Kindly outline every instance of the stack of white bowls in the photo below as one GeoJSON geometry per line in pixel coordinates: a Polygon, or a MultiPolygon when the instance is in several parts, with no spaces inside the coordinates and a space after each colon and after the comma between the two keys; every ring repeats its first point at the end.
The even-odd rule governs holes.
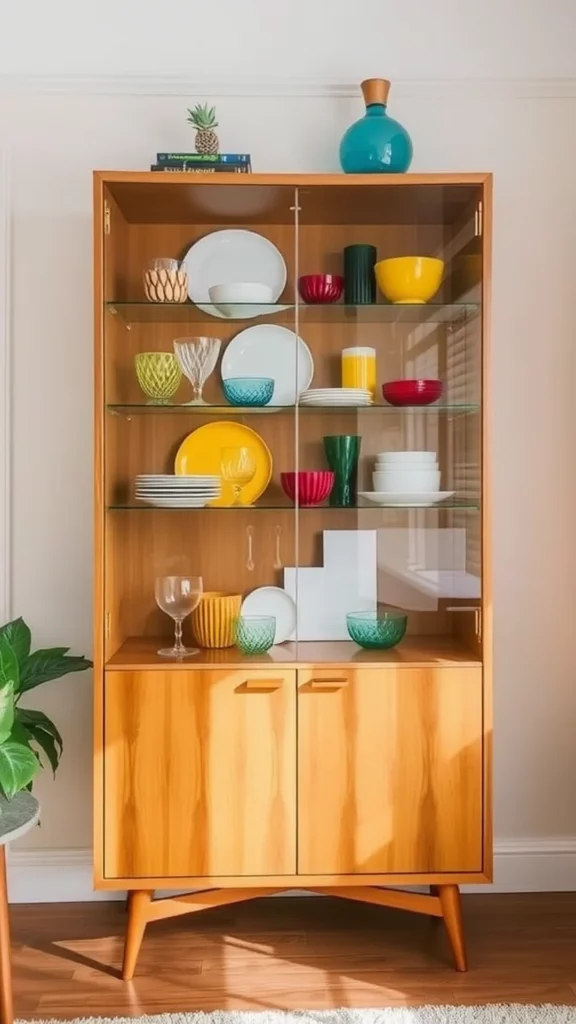
{"type": "Polygon", "coordinates": [[[374,491],[378,493],[431,495],[439,491],[441,475],[438,465],[437,453],[432,451],[399,451],[397,452],[385,452],[378,454],[374,471],[372,475],[374,491]]]}

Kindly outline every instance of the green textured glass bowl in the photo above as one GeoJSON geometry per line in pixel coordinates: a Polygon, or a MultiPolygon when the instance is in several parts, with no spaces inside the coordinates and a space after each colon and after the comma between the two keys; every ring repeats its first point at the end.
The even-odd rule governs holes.
{"type": "Polygon", "coordinates": [[[407,614],[399,611],[366,611],[347,613],[347,627],[350,637],[360,646],[366,649],[386,649],[394,647],[403,639],[407,626],[407,614]]]}
{"type": "Polygon", "coordinates": [[[243,653],[252,654],[265,653],[274,643],[276,628],[276,618],[272,616],[241,616],[236,620],[235,627],[236,645],[243,653]]]}

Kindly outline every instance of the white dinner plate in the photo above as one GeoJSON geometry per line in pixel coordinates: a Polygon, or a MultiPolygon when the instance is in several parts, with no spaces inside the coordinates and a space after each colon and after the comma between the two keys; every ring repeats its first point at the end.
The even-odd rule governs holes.
{"type": "Polygon", "coordinates": [[[204,476],[193,476],[189,475],[177,476],[173,474],[154,477],[150,476],[137,476],[135,480],[139,483],[143,483],[155,485],[172,485],[180,487],[184,486],[209,485],[217,485],[220,481],[220,477],[216,475],[204,476]]]}
{"type": "Polygon", "coordinates": [[[198,500],[190,499],[184,499],[177,501],[168,501],[160,499],[149,499],[139,498],[138,500],[153,507],[164,508],[204,508],[208,503],[207,499],[198,500]]]}
{"type": "Polygon", "coordinates": [[[220,490],[208,491],[175,492],[165,491],[149,491],[136,489],[135,493],[137,497],[150,498],[172,499],[175,500],[193,498],[200,499],[202,498],[211,499],[220,495],[220,490]]]}
{"type": "Polygon", "coordinates": [[[408,505],[416,507],[428,507],[453,496],[455,491],[439,491],[437,492],[413,493],[379,492],[359,492],[359,496],[363,497],[375,504],[383,506],[390,505],[408,505]]]}
{"type": "Polygon", "coordinates": [[[333,400],[327,399],[322,401],[316,401],[300,402],[300,407],[325,407],[348,408],[357,408],[370,406],[374,403],[355,401],[344,401],[336,399],[333,400]]]}
{"type": "Polygon", "coordinates": [[[233,338],[226,348],[222,358],[221,373],[223,380],[236,377],[266,377],[274,379],[274,391],[273,400],[275,406],[294,405],[298,394],[307,389],[313,377],[314,367],[312,355],[306,343],[293,332],[286,328],[272,324],[261,324],[242,331],[233,338]],[[298,379],[296,388],[296,370],[298,370],[298,379]]]}
{"type": "Polygon", "coordinates": [[[276,246],[261,234],[243,229],[226,229],[208,234],[194,243],[185,256],[184,261],[188,275],[188,293],[190,298],[201,310],[219,318],[226,318],[227,314],[210,302],[209,289],[215,285],[252,281],[268,285],[272,290],[272,300],[275,304],[285,287],[287,274],[285,261],[276,246]]]}
{"type": "Polygon", "coordinates": [[[267,616],[267,615],[276,617],[276,629],[274,643],[278,644],[287,641],[295,631],[297,618],[296,605],[292,597],[283,589],[271,586],[265,586],[252,591],[244,600],[241,607],[241,615],[267,616]]]}
{"type": "Polygon", "coordinates": [[[371,394],[370,390],[366,389],[346,388],[317,388],[307,390],[304,394],[311,397],[323,395],[339,395],[355,397],[358,396],[370,396],[371,394]]]}

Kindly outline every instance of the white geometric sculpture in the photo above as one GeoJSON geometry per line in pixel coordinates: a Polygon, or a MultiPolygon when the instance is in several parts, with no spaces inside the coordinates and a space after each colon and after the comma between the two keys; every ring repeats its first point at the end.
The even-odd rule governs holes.
{"type": "Polygon", "coordinates": [[[353,611],[375,611],[377,604],[377,531],[350,531],[323,531],[323,558],[324,564],[322,568],[285,568],[284,573],[284,588],[297,603],[297,640],[349,640],[346,624],[346,613],[353,611]]]}

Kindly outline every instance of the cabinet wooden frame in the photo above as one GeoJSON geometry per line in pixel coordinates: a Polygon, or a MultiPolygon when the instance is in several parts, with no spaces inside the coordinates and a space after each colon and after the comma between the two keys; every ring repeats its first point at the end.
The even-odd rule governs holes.
{"type": "MultiPolygon", "coordinates": [[[[457,963],[462,966],[455,886],[492,880],[492,609],[490,499],[489,344],[492,211],[492,182],[490,174],[336,175],[159,175],[146,172],[96,172],[94,177],[95,477],[94,609],[94,866],[96,887],[103,890],[128,889],[137,894],[131,904],[132,952],[142,923],[170,913],[168,901],[158,912],[145,894],[164,889],[210,887],[204,906],[243,898],[240,889],[258,896],[292,887],[305,887],[385,903],[380,887],[424,884],[440,888],[428,898],[436,902],[406,907],[449,919],[457,963]],[[438,636],[419,649],[418,638],[407,638],[406,645],[382,658],[348,648],[303,644],[266,667],[266,673],[292,673],[296,688],[310,671],[319,677],[339,671],[424,673],[442,664],[442,673],[481,672],[478,716],[481,747],[482,794],[477,821],[482,847],[478,870],[393,870],[359,874],[342,871],[267,873],[117,873],[110,878],[104,855],[111,824],[106,774],[115,764],[107,755],[105,678],[179,672],[262,672],[263,662],[230,652],[210,652],[194,666],[163,665],[154,655],[153,628],[137,627],[145,606],[141,594],[151,575],[138,556],[150,541],[148,521],[142,517],[131,539],[130,513],[110,513],[106,509],[138,464],[138,455],[125,450],[126,429],[105,407],[127,396],[109,393],[115,370],[110,365],[112,346],[125,338],[125,360],[150,336],[162,343],[178,330],[159,315],[159,325],[130,324],[129,316],[110,308],[114,302],[141,300],[135,289],[144,258],[174,253],[154,249],[162,241],[175,245],[221,226],[263,226],[278,243],[292,238],[295,228],[284,208],[289,189],[301,208],[300,227],[311,265],[326,242],[337,247],[343,239],[360,240],[350,209],[358,209],[367,224],[373,196],[387,208],[398,208],[407,221],[423,210],[422,238],[434,239],[435,196],[442,190],[442,208],[451,219],[442,237],[446,252],[458,245],[459,233],[478,234],[475,249],[482,262],[481,315],[481,536],[482,596],[476,615],[439,610],[438,636]],[[273,194],[277,195],[262,215],[246,212],[258,205],[242,198],[273,194]],[[210,196],[206,208],[218,211],[210,218],[197,203],[201,195],[210,196]],[[474,195],[477,200],[472,232],[467,209],[474,195]],[[220,197],[229,194],[234,201],[219,208],[220,197]],[[323,210],[328,218],[324,227],[316,222],[323,210]],[[449,651],[438,652],[449,634],[449,651]],[[309,207],[309,194],[321,196],[309,207]],[[346,194],[356,197],[350,208],[346,194]]],[[[318,532],[328,523],[321,508],[301,516],[300,563],[315,564],[318,532]]],[[[170,446],[178,431],[166,420],[157,425],[142,418],[137,437],[170,446]]],[[[344,326],[333,323],[325,333],[319,324],[309,326],[316,347],[340,346],[345,336],[344,326]]],[[[301,440],[314,454],[318,427],[301,416],[301,440]]],[[[292,544],[292,511],[288,506],[273,513],[286,524],[285,537],[292,544]]],[[[346,432],[349,422],[346,414],[330,416],[330,432],[346,432]]],[[[281,414],[267,427],[280,445],[281,414]]],[[[298,261],[300,274],[313,271],[304,258],[298,261]]],[[[288,259],[292,288],[297,267],[288,259]]],[[[355,520],[342,512],[342,529],[355,520]]],[[[228,336],[251,322],[235,323],[228,336]]],[[[299,797],[293,790],[294,816],[299,797]]],[[[287,459],[292,438],[284,449],[287,459]]],[[[295,738],[294,765],[299,741],[295,738]]]]}

